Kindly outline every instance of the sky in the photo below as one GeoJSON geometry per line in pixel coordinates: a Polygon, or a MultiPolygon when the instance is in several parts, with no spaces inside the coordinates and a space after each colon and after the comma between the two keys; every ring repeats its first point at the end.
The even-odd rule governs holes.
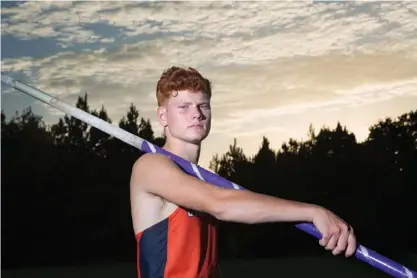
{"type": "MultiPolygon", "coordinates": [[[[235,139],[249,157],[256,153],[265,135],[275,150],[291,138],[305,141],[310,123],[318,130],[324,126],[334,128],[338,121],[355,134],[358,141],[365,141],[370,126],[387,117],[396,117],[417,108],[417,2],[362,1],[358,2],[327,1],[199,2],[77,1],[73,2],[55,1],[7,2],[1,1],[1,64],[3,73],[52,94],[73,105],[78,97],[88,93],[90,107],[95,110],[104,106],[115,124],[127,113],[130,103],[134,103],[142,117],[150,119],[157,136],[162,131],[156,119],[155,86],[163,70],[173,65],[194,67],[213,82],[212,110],[213,114],[211,135],[204,141],[199,165],[207,168],[214,154],[224,154],[235,139]]],[[[2,85],[2,108],[8,117],[30,106],[48,124],[56,123],[63,113],[2,85]]]]}

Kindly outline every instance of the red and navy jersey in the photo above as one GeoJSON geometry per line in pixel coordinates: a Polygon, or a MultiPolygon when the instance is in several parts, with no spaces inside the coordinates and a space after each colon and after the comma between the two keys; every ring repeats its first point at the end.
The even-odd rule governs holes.
{"type": "Polygon", "coordinates": [[[182,208],[178,207],[169,217],[137,234],[136,233],[137,247],[137,266],[138,278],[216,278],[220,277],[218,267],[217,249],[216,240],[217,232],[215,219],[208,215],[200,213],[195,213],[182,208]]]}

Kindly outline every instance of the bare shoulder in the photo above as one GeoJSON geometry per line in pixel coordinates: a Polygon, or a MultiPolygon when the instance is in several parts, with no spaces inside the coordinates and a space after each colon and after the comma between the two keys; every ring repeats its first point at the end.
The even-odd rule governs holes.
{"type": "Polygon", "coordinates": [[[131,184],[135,186],[146,190],[150,186],[159,181],[158,176],[160,175],[164,175],[181,174],[181,171],[177,165],[167,157],[161,154],[147,153],[137,159],[133,165],[132,169],[131,180],[131,184]]]}
{"type": "Polygon", "coordinates": [[[149,153],[141,156],[133,165],[131,183],[131,191],[144,193],[161,198],[163,201],[191,209],[208,213],[213,215],[217,214],[217,204],[227,190],[214,186],[191,175],[185,172],[173,161],[169,158],[161,154],[153,154],[149,153]]]}
{"type": "Polygon", "coordinates": [[[167,167],[172,168],[172,167],[176,167],[176,164],[171,160],[169,158],[162,154],[154,153],[146,153],[142,155],[135,161],[135,162],[133,166],[133,171],[138,173],[143,172],[147,172],[149,171],[154,172],[167,167]]]}
{"type": "Polygon", "coordinates": [[[152,185],[158,182],[153,180],[152,177],[155,177],[156,173],[162,166],[160,162],[165,160],[165,158],[158,154],[144,154],[135,162],[132,168],[130,188],[131,211],[134,231],[137,233],[155,224],[163,219],[175,208],[169,205],[165,199],[152,193],[149,189],[152,185]]]}

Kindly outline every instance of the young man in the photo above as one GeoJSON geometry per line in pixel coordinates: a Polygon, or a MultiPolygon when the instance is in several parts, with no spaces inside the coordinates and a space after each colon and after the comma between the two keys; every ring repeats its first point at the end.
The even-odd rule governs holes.
{"type": "MultiPolygon", "coordinates": [[[[229,221],[251,224],[255,223],[293,221],[312,222],[324,236],[319,243],[335,255],[344,252],[346,256],[351,256],[356,251],[356,240],[352,229],[341,219],[331,212],[320,206],[287,200],[255,193],[250,191],[230,190],[211,185],[182,171],[175,162],[162,155],[149,153],[140,157],[133,166],[131,180],[131,208],[133,225],[137,243],[137,265],[138,277],[145,278],[165,277],[170,278],[204,278],[219,277],[216,243],[216,220],[229,221]]],[[[166,143],[163,148],[170,152],[196,164],[198,163],[201,143],[209,133],[211,125],[211,83],[193,68],[172,67],[163,73],[157,85],[156,92],[158,104],[157,113],[159,123],[163,126],[166,137],[166,143]]]]}

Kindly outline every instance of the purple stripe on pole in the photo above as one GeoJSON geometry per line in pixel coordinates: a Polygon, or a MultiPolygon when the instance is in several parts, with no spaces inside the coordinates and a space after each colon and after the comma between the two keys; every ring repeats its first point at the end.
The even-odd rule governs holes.
{"type": "MultiPolygon", "coordinates": [[[[233,183],[232,182],[201,167],[193,164],[188,161],[146,141],[144,141],[141,147],[141,151],[149,153],[157,153],[162,154],[168,157],[187,173],[203,180],[209,183],[223,188],[244,190],[246,189],[233,183]]],[[[394,261],[381,255],[376,252],[361,245],[358,245],[355,255],[358,259],[369,264],[374,267],[394,277],[417,278],[417,273],[394,261]]],[[[322,237],[320,233],[313,224],[307,223],[302,223],[294,225],[299,229],[319,239],[322,237]]]]}

